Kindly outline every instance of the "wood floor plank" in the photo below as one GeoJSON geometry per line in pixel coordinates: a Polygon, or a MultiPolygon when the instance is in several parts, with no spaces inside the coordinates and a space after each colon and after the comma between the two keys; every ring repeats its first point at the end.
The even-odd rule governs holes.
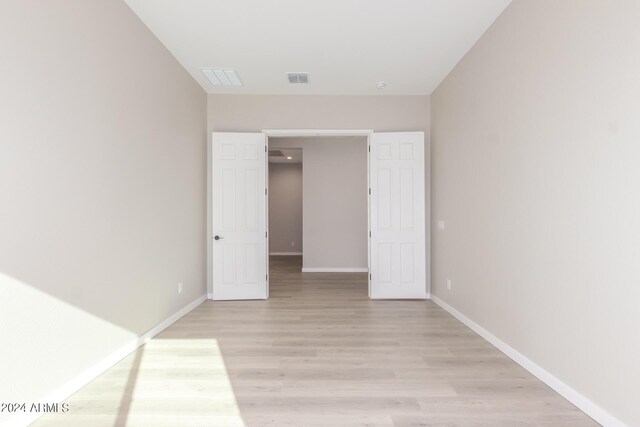
{"type": "Polygon", "coordinates": [[[270,300],[262,301],[205,302],[67,400],[71,409],[67,414],[48,414],[34,424],[38,426],[192,426],[310,427],[515,426],[597,426],[595,422],[431,301],[372,301],[367,298],[367,273],[301,273],[301,257],[272,257],[270,300]]]}

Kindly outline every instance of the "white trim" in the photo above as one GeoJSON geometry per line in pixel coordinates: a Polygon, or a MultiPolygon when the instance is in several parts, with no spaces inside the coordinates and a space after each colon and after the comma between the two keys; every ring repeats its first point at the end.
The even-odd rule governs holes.
{"type": "MultiPolygon", "coordinates": [[[[184,316],[207,299],[205,294],[192,302],[141,336],[132,340],[77,376],[60,387],[42,399],[39,399],[40,402],[62,402],[83,387],[110,368],[119,362],[131,353],[149,341],[155,336],[184,316]]],[[[32,413],[20,414],[14,418],[7,419],[5,425],[29,425],[46,413],[34,412],[32,413]]]]}
{"type": "Polygon", "coordinates": [[[317,136],[347,136],[351,135],[355,136],[359,135],[363,136],[367,136],[374,131],[371,129],[351,129],[335,130],[313,129],[277,129],[273,130],[261,130],[268,137],[274,137],[317,136]]]}
{"type": "Polygon", "coordinates": [[[451,306],[439,298],[431,294],[431,300],[448,312],[518,364],[542,381],[586,414],[605,427],[629,427],[613,415],[602,408],[549,372],[507,344],[451,306]]]}
{"type": "MultiPolygon", "coordinates": [[[[265,201],[264,217],[265,237],[269,236],[270,230],[269,226],[270,222],[269,212],[270,208],[269,201],[269,175],[270,167],[268,151],[269,151],[268,142],[268,135],[263,133],[265,148],[265,168],[264,170],[265,174],[264,178],[265,186],[265,194],[264,203],[265,201]]],[[[270,274],[270,240],[268,237],[265,242],[265,252],[264,252],[266,276],[265,285],[265,299],[269,299],[270,289],[270,284],[268,279],[270,274]]]]}
{"type": "Polygon", "coordinates": [[[368,268],[302,268],[302,272],[356,272],[368,272],[368,268]]]}
{"type": "Polygon", "coordinates": [[[269,255],[280,256],[300,256],[304,254],[301,252],[270,252],[269,255]]]}
{"type": "Polygon", "coordinates": [[[208,293],[207,295],[207,299],[212,300],[213,300],[213,293],[208,293]]]}
{"type": "MultiPolygon", "coordinates": [[[[367,242],[367,261],[368,271],[371,267],[371,241],[372,237],[371,230],[371,169],[370,165],[371,163],[371,136],[373,132],[367,135],[367,148],[366,152],[367,164],[367,190],[366,194],[367,204],[367,230],[366,234],[367,242]]],[[[372,299],[371,290],[372,282],[370,273],[367,277],[367,295],[369,299],[372,299]]]]}

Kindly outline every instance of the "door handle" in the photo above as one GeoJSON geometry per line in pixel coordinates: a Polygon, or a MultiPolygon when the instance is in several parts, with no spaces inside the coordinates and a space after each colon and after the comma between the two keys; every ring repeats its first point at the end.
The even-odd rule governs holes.
{"type": "Polygon", "coordinates": [[[216,235],[214,236],[214,240],[218,240],[223,239],[223,237],[216,235]]]}

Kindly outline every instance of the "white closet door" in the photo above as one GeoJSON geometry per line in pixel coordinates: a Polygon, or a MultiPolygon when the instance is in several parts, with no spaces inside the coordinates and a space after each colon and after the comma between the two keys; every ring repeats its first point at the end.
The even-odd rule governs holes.
{"type": "Polygon", "coordinates": [[[370,270],[371,276],[370,297],[374,299],[427,298],[425,244],[425,187],[424,132],[395,132],[393,133],[373,133],[370,140],[370,186],[371,190],[370,211],[371,240],[370,245],[370,270]]]}
{"type": "Polygon", "coordinates": [[[267,299],[266,214],[265,177],[265,150],[266,144],[265,135],[261,133],[223,133],[213,132],[212,137],[212,197],[213,203],[212,246],[213,300],[267,299]]]}

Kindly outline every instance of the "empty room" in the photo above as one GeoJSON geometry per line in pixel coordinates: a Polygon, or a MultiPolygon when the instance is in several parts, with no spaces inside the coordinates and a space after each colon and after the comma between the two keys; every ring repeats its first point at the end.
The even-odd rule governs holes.
{"type": "Polygon", "coordinates": [[[577,426],[640,427],[640,20],[640,0],[97,0],[1,0],[0,17],[0,426],[175,426],[252,427],[577,426]]]}

